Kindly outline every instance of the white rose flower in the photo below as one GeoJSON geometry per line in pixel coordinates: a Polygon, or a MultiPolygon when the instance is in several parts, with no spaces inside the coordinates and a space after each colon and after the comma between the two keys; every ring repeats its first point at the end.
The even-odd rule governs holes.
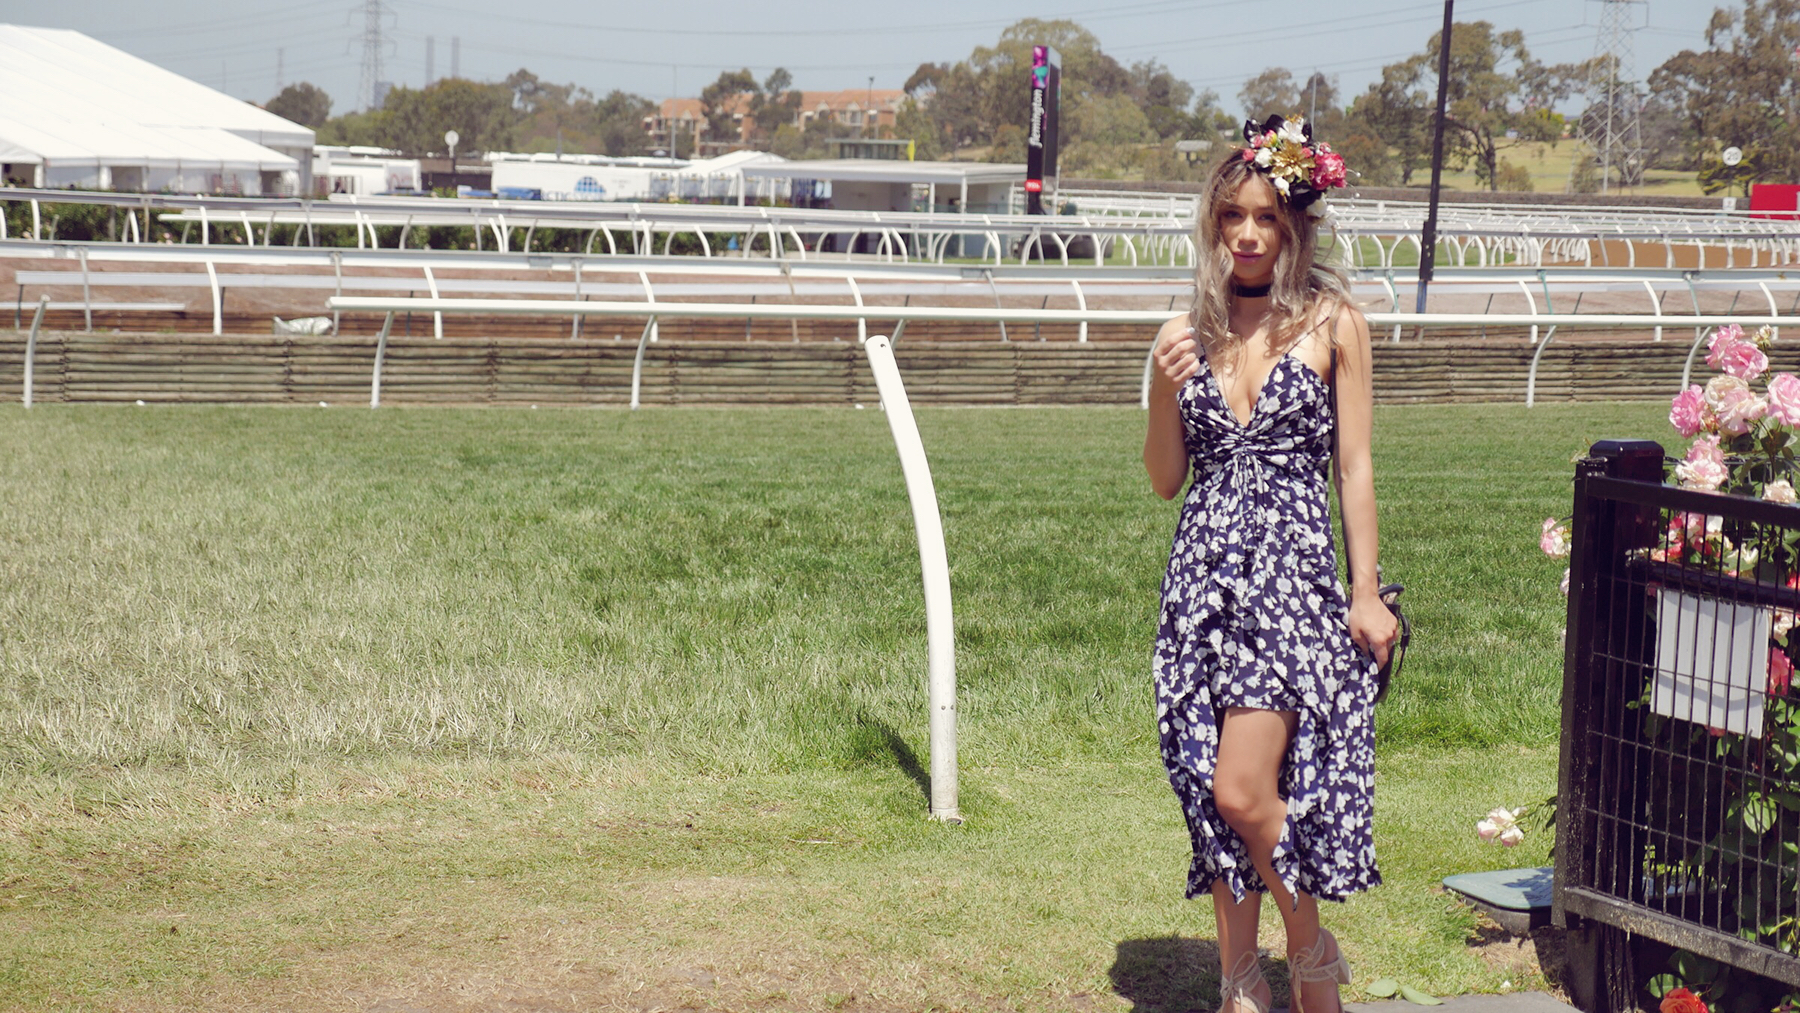
{"type": "Polygon", "coordinates": [[[1254,161],[1256,165],[1263,168],[1267,168],[1272,164],[1273,158],[1273,149],[1268,147],[1257,149],[1254,161]]]}
{"type": "Polygon", "coordinates": [[[1782,504],[1795,504],[1797,500],[1795,491],[1792,485],[1788,480],[1783,479],[1769,483],[1765,488],[1762,498],[1769,501],[1782,504]]]}
{"type": "Polygon", "coordinates": [[[1273,181],[1275,186],[1282,195],[1287,196],[1290,192],[1290,182],[1284,177],[1275,177],[1273,181]]]}
{"type": "Polygon", "coordinates": [[[1303,126],[1305,121],[1301,118],[1296,118],[1284,122],[1278,132],[1278,137],[1283,141],[1298,144],[1305,144],[1305,137],[1303,126]]]}
{"type": "Polygon", "coordinates": [[[1513,847],[1522,842],[1524,835],[1523,830],[1515,825],[1502,832],[1497,839],[1502,847],[1513,847]]]}

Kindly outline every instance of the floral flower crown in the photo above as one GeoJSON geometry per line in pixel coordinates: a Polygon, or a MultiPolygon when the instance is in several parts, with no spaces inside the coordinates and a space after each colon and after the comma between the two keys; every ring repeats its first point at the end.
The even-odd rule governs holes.
{"type": "Polygon", "coordinates": [[[1347,170],[1344,160],[1325,143],[1312,144],[1312,127],[1302,118],[1287,119],[1278,114],[1269,116],[1260,126],[1253,121],[1244,121],[1243,135],[1248,146],[1242,150],[1242,158],[1268,175],[1275,188],[1293,206],[1304,209],[1313,217],[1323,217],[1324,208],[1316,204],[1326,190],[1346,186],[1347,170]]]}

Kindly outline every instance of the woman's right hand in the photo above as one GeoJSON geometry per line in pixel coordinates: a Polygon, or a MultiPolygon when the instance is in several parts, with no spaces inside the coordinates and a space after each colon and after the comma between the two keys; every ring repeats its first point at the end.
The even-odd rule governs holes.
{"type": "Polygon", "coordinates": [[[1153,353],[1156,375],[1177,391],[1201,368],[1196,339],[1191,329],[1184,327],[1166,332],[1153,353]]]}

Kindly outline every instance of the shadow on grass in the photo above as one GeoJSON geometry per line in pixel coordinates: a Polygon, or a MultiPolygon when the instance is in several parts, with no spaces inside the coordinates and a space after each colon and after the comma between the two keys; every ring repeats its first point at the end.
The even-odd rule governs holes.
{"type": "Polygon", "coordinates": [[[914,781],[929,805],[931,795],[929,774],[921,764],[917,755],[907,742],[887,722],[874,720],[869,723],[881,737],[883,745],[901,771],[914,781]]]}
{"type": "Polygon", "coordinates": [[[1219,1002],[1219,953],[1216,941],[1172,936],[1126,940],[1118,943],[1115,961],[1108,973],[1115,993],[1132,1002],[1131,1013],[1176,1013],[1180,1011],[1217,1009],[1219,1002]]]}

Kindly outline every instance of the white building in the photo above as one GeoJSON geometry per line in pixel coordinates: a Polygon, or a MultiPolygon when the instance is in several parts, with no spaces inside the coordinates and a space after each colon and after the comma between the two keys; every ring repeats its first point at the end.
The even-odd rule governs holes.
{"type": "Polygon", "coordinates": [[[266,195],[310,192],[313,131],[74,31],[0,24],[0,165],[0,177],[19,185],[157,192],[162,191],[266,195]]]}
{"type": "MultiPolygon", "coordinates": [[[[691,161],[662,158],[615,158],[591,155],[526,154],[494,152],[487,155],[493,167],[492,188],[501,197],[534,197],[547,200],[578,201],[624,201],[703,200],[736,201],[745,191],[744,167],[782,161],[780,156],[754,151],[738,151],[710,159],[691,161]]],[[[751,181],[748,199],[757,198],[756,182],[751,181]]]]}
{"type": "Polygon", "coordinates": [[[401,157],[398,153],[382,148],[366,146],[316,146],[313,150],[311,170],[316,192],[325,194],[340,193],[363,195],[417,191],[421,189],[421,164],[418,159],[401,157]]]}

